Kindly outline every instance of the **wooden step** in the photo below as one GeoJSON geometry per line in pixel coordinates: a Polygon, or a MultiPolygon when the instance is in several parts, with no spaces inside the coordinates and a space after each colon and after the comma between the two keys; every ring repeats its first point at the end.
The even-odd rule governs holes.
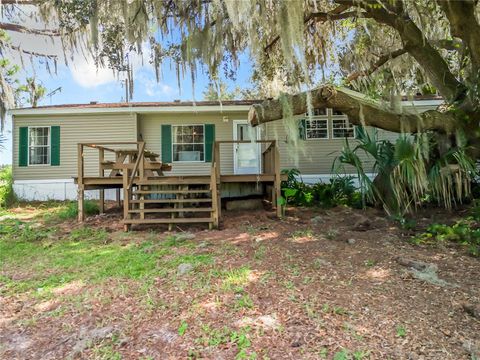
{"type": "Polygon", "coordinates": [[[154,219],[127,219],[123,220],[125,224],[164,224],[185,223],[211,223],[213,222],[212,218],[156,218],[154,219]]]}
{"type": "Polygon", "coordinates": [[[199,190],[138,190],[131,192],[134,194],[207,194],[211,193],[211,190],[201,189],[197,189],[199,190]]]}
{"type": "Polygon", "coordinates": [[[208,203],[212,201],[211,197],[205,199],[142,199],[132,200],[129,202],[135,204],[139,203],[137,204],[145,203],[143,204],[150,203],[166,204],[171,203],[192,203],[196,202],[201,203],[208,203]]]}
{"type": "Polygon", "coordinates": [[[185,212],[211,212],[214,210],[211,208],[204,208],[198,207],[200,208],[170,208],[148,209],[141,209],[129,210],[129,213],[164,213],[185,212]]]}

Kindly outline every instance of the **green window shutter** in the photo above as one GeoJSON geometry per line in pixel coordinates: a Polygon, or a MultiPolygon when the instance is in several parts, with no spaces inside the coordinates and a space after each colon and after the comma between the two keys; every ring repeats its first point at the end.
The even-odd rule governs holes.
{"type": "Polygon", "coordinates": [[[299,122],[298,126],[299,134],[299,139],[306,140],[306,119],[301,119],[299,122]]]}
{"type": "Polygon", "coordinates": [[[50,160],[51,166],[59,166],[60,164],[60,126],[51,126],[50,141],[51,139],[50,145],[51,143],[51,158],[50,160]]]}
{"type": "Polygon", "coordinates": [[[162,125],[161,128],[161,154],[162,162],[165,163],[171,163],[172,161],[172,129],[171,125],[162,125]]]}
{"type": "Polygon", "coordinates": [[[205,161],[207,162],[211,162],[212,160],[213,145],[215,141],[215,125],[213,124],[205,124],[205,161]]]}
{"type": "Polygon", "coordinates": [[[19,166],[23,167],[28,166],[28,127],[20,127],[19,130],[19,166]]]}

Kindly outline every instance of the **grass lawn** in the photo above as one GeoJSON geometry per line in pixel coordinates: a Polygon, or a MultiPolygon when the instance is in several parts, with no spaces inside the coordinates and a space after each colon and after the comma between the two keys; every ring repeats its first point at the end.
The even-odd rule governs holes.
{"type": "Polygon", "coordinates": [[[226,213],[221,230],[208,231],[196,226],[170,233],[161,228],[140,228],[127,233],[121,231],[120,215],[115,213],[89,218],[83,226],[74,222],[75,210],[72,204],[49,203],[15,208],[0,214],[0,358],[59,359],[70,358],[115,359],[181,359],[185,358],[228,359],[382,359],[415,358],[436,359],[471,359],[480,340],[480,322],[462,310],[462,302],[480,302],[479,280],[480,274],[479,260],[459,246],[420,246],[407,241],[412,236],[371,208],[365,212],[346,208],[322,209],[291,209],[283,220],[277,220],[268,212],[226,213]],[[395,260],[400,256],[435,264],[443,282],[436,284],[423,280],[395,260]],[[359,230],[357,222],[369,219],[367,228],[359,230]]]}

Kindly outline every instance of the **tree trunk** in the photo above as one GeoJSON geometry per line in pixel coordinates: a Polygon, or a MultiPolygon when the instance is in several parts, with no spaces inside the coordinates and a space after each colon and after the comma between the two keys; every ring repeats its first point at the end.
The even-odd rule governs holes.
{"type": "MultiPolygon", "coordinates": [[[[351,123],[363,126],[371,126],[393,132],[401,132],[414,133],[428,131],[435,131],[447,134],[454,134],[460,123],[453,113],[445,113],[435,110],[430,110],[420,114],[413,114],[391,110],[386,103],[370,100],[364,95],[348,89],[327,85],[311,91],[312,107],[317,108],[335,108],[348,116],[351,123]]],[[[305,114],[308,108],[307,99],[307,93],[303,92],[296,95],[288,95],[282,100],[268,100],[252,106],[249,112],[249,122],[254,126],[264,123],[284,118],[284,108],[287,106],[293,115],[305,114]]]]}

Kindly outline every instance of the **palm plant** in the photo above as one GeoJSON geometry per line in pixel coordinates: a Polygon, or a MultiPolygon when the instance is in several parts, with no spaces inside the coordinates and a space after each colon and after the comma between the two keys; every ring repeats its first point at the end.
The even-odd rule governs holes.
{"type": "Polygon", "coordinates": [[[340,155],[335,161],[336,172],[341,171],[344,165],[351,165],[355,169],[363,196],[364,205],[367,202],[381,204],[389,215],[393,213],[403,215],[415,209],[427,199],[432,198],[445,207],[450,208],[455,204],[470,196],[471,190],[470,185],[477,172],[475,161],[467,155],[466,146],[461,133],[457,135],[456,147],[440,155],[436,151],[437,147],[430,134],[402,135],[393,143],[387,140],[378,140],[377,130],[370,133],[361,127],[357,133],[357,144],[352,147],[348,140],[340,155]],[[373,164],[368,167],[365,161],[360,157],[361,153],[367,154],[369,159],[373,159],[373,164]],[[377,175],[373,181],[368,177],[367,172],[372,172],[377,175]]]}

